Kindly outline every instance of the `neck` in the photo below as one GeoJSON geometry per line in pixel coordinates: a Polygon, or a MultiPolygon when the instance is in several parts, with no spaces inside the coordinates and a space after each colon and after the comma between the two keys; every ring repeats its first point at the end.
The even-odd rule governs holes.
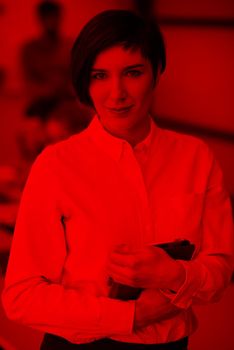
{"type": "Polygon", "coordinates": [[[118,138],[120,138],[126,141],[133,147],[135,146],[146,138],[150,131],[150,116],[149,116],[140,121],[136,126],[135,124],[132,128],[119,130],[115,130],[108,128],[104,127],[108,133],[109,132],[112,135],[118,138]]]}

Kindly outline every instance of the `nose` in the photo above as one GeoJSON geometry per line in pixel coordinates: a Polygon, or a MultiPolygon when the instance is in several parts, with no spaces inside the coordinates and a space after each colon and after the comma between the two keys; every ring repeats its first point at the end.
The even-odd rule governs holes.
{"type": "Polygon", "coordinates": [[[109,88],[109,98],[113,101],[117,102],[121,102],[125,100],[127,98],[128,92],[127,94],[127,89],[123,80],[119,77],[116,77],[111,80],[109,88]]]}

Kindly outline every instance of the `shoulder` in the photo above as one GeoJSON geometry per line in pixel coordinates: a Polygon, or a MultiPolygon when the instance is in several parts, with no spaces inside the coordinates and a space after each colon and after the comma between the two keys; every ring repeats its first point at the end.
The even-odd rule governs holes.
{"type": "Polygon", "coordinates": [[[205,188],[209,182],[209,186],[220,186],[223,180],[222,170],[218,161],[214,155],[212,149],[201,139],[197,137],[173,131],[159,128],[159,143],[158,141],[159,150],[163,155],[164,162],[171,168],[181,176],[184,174],[195,183],[199,184],[198,188],[205,188]]]}
{"type": "Polygon", "coordinates": [[[182,169],[186,170],[186,168],[193,172],[197,174],[206,174],[208,175],[214,166],[215,162],[219,167],[219,165],[213,153],[213,152],[203,139],[187,134],[185,134],[175,131],[164,129],[159,128],[158,135],[158,142],[156,139],[155,145],[155,149],[159,148],[159,151],[167,163],[173,164],[180,172],[182,169]]]}
{"type": "Polygon", "coordinates": [[[178,144],[178,146],[186,145],[188,146],[195,147],[199,147],[205,143],[199,138],[189,134],[186,134],[172,130],[161,128],[159,128],[161,136],[168,142],[172,143],[173,144],[178,144]]]}
{"type": "Polygon", "coordinates": [[[77,159],[85,156],[90,148],[90,140],[85,129],[81,133],[75,134],[64,140],[48,146],[43,150],[37,158],[34,164],[48,165],[50,169],[57,164],[65,159],[73,158],[77,159]]]}
{"type": "Polygon", "coordinates": [[[206,143],[205,141],[198,137],[192,136],[194,135],[185,134],[171,130],[159,128],[159,133],[161,141],[163,144],[167,145],[167,147],[172,149],[175,153],[175,154],[178,153],[186,157],[198,155],[201,157],[212,159],[213,157],[212,151],[211,151],[209,147],[206,143]]]}

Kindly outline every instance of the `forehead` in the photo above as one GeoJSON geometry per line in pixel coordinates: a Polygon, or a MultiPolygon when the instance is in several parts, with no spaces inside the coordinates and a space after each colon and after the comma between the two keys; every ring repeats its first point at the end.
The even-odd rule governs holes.
{"type": "Polygon", "coordinates": [[[148,65],[149,61],[144,57],[139,49],[134,50],[130,49],[126,49],[119,45],[118,46],[114,46],[105,50],[98,54],[95,60],[92,68],[112,69],[112,68],[129,66],[139,64],[148,65]]]}

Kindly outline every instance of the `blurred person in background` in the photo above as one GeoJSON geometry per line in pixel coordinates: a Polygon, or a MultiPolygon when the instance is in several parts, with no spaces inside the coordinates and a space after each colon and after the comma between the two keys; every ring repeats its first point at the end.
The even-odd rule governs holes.
{"type": "MultiPolygon", "coordinates": [[[[71,111],[73,107],[72,115],[81,113],[77,118],[76,125],[80,130],[86,127],[91,118],[91,110],[75,101],[75,95],[72,86],[70,76],[70,51],[72,44],[72,40],[64,36],[62,32],[62,23],[64,12],[62,5],[58,2],[53,0],[46,0],[39,3],[36,9],[37,15],[41,30],[41,35],[37,38],[31,40],[22,47],[21,60],[23,75],[25,81],[28,104],[27,110],[33,108],[35,104],[40,105],[50,104],[50,101],[58,101],[57,104],[69,106],[67,108],[71,111]]],[[[74,128],[74,132],[77,132],[77,128],[74,128]]],[[[72,119],[68,113],[67,117],[72,119]]],[[[26,111],[26,116],[30,115],[26,111]]]]}
{"type": "MultiPolygon", "coordinates": [[[[12,236],[13,231],[21,193],[19,186],[18,172],[14,166],[7,164],[2,163],[0,166],[0,278],[5,272],[11,244],[12,236]]],[[[3,65],[0,69],[0,96],[1,118],[3,119],[5,111],[5,108],[2,108],[2,102],[9,98],[9,91],[7,87],[7,70],[3,65]]],[[[7,150],[2,147],[1,152],[6,152],[7,150]]],[[[3,123],[3,130],[5,129],[4,120],[0,122],[3,123]]]]}
{"type": "Polygon", "coordinates": [[[62,140],[67,138],[73,134],[81,131],[87,126],[92,116],[91,109],[85,108],[85,107],[81,109],[75,100],[66,101],[65,99],[61,99],[57,97],[47,97],[49,98],[38,99],[26,109],[26,116],[22,124],[18,134],[18,142],[21,155],[19,167],[19,170],[22,186],[24,186],[28,173],[33,162],[42,150],[48,145],[62,140]]]}
{"type": "Polygon", "coordinates": [[[36,10],[37,16],[41,30],[40,36],[25,43],[23,47],[22,46],[21,58],[23,73],[26,85],[26,92],[28,96],[28,100],[34,102],[36,99],[44,97],[55,97],[59,96],[63,98],[71,95],[71,86],[69,76],[69,54],[72,43],[70,39],[66,38],[62,33],[61,28],[63,16],[63,8],[57,1],[49,0],[38,3],[36,10]]]}
{"type": "Polygon", "coordinates": [[[58,2],[53,0],[41,1],[36,7],[36,11],[41,30],[40,36],[26,43],[22,48],[21,59],[24,81],[25,79],[27,105],[23,122],[19,134],[18,139],[22,157],[22,169],[25,165],[22,178],[26,179],[27,171],[36,157],[43,149],[47,145],[61,140],[84,129],[88,124],[92,117],[91,109],[84,106],[77,101],[72,86],[70,76],[70,51],[72,44],[71,39],[65,37],[62,32],[62,23],[64,12],[62,5],[58,2]]]}
{"type": "Polygon", "coordinates": [[[0,67],[0,96],[1,98],[3,94],[4,96],[5,91],[6,75],[7,75],[6,72],[5,68],[1,66],[0,67]]]}
{"type": "Polygon", "coordinates": [[[166,66],[164,41],[156,22],[145,20],[131,12],[123,10],[110,10],[98,14],[85,25],[75,42],[72,52],[72,75],[74,87],[80,101],[95,109],[96,115],[88,127],[82,132],[64,141],[48,147],[42,152],[33,165],[23,194],[14,235],[3,295],[3,304],[9,318],[47,333],[41,346],[42,350],[54,349],[165,350],[188,350],[188,337],[198,328],[192,306],[197,303],[203,304],[219,300],[230,281],[233,268],[233,224],[229,198],[224,188],[221,171],[211,152],[203,142],[193,137],[159,128],[151,117],[150,110],[157,83],[166,66]],[[161,244],[169,243],[176,248],[181,238],[196,248],[188,259],[181,255],[175,258],[165,251],[161,244]],[[112,290],[117,286],[129,287],[138,292],[137,296],[127,296],[112,290]]]}
{"type": "MultiPolygon", "coordinates": [[[[21,64],[25,86],[26,100],[26,109],[17,134],[17,141],[19,148],[19,160],[16,167],[4,165],[0,167],[0,235],[1,240],[0,249],[2,253],[2,270],[5,271],[6,264],[17,213],[20,197],[32,163],[42,150],[49,144],[57,142],[83,130],[88,124],[93,114],[90,108],[85,107],[75,98],[70,77],[70,51],[73,41],[62,34],[62,24],[64,9],[59,2],[51,0],[40,1],[35,9],[41,30],[40,36],[24,44],[21,51],[21,64]]],[[[6,91],[6,72],[4,67],[0,67],[0,94],[3,98],[6,91]]]]}

